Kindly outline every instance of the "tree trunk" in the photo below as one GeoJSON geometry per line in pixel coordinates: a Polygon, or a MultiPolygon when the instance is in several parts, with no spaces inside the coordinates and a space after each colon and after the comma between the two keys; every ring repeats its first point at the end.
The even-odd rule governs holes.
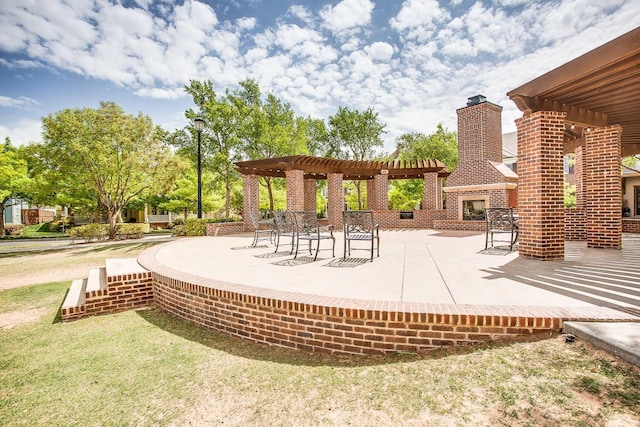
{"type": "Polygon", "coordinates": [[[6,198],[1,201],[0,202],[0,238],[6,237],[5,236],[5,227],[4,218],[5,204],[8,199],[9,198],[6,198]]]}
{"type": "Polygon", "coordinates": [[[273,192],[271,180],[269,177],[265,177],[265,179],[267,186],[269,201],[269,208],[272,213],[274,211],[274,207],[273,192]]]}
{"type": "Polygon", "coordinates": [[[118,216],[120,215],[120,211],[112,212],[109,210],[107,210],[108,221],[109,225],[109,240],[115,240],[116,238],[116,227],[118,216]]]}

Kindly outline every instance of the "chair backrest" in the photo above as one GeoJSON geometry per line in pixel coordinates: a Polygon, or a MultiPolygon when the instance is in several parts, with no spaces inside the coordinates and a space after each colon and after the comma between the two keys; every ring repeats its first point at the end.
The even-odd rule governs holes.
{"type": "Polygon", "coordinates": [[[373,233],[374,226],[373,217],[373,211],[355,210],[352,211],[343,211],[343,230],[346,236],[353,233],[366,233],[368,234],[373,233]]]}
{"type": "Polygon", "coordinates": [[[276,211],[274,213],[274,217],[276,232],[281,233],[291,233],[295,231],[295,219],[291,211],[276,211]]]}
{"type": "Polygon", "coordinates": [[[319,223],[316,212],[310,211],[294,211],[293,214],[295,221],[296,227],[296,231],[299,235],[310,234],[319,232],[319,223]]]}
{"type": "Polygon", "coordinates": [[[513,208],[486,208],[485,213],[487,228],[495,230],[497,229],[506,231],[514,229],[515,222],[513,208]]]}

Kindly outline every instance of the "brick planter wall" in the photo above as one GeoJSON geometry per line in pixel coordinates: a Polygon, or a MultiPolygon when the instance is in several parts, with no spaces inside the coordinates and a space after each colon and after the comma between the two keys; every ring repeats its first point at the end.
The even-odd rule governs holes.
{"type": "Polygon", "coordinates": [[[640,234],[640,218],[623,218],[622,221],[622,232],[627,233],[636,233],[640,234]]]}
{"type": "Polygon", "coordinates": [[[244,222],[228,222],[224,223],[206,223],[206,236],[212,236],[227,235],[241,233],[246,229],[251,227],[250,223],[246,228],[244,222]]]}

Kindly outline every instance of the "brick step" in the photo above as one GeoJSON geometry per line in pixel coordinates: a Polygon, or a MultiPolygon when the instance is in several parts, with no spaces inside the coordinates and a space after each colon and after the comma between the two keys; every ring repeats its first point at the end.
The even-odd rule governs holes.
{"type": "Polygon", "coordinates": [[[87,279],[77,279],[73,280],[65,299],[62,305],[61,310],[64,312],[77,311],[80,307],[84,306],[86,299],[86,295],[87,279]]]}
{"type": "Polygon", "coordinates": [[[143,275],[149,272],[139,264],[136,258],[111,258],[105,260],[105,265],[106,279],[107,283],[113,281],[113,279],[119,276],[136,275],[143,275]]]}
{"type": "Polygon", "coordinates": [[[95,296],[99,296],[105,294],[108,286],[107,283],[106,269],[104,268],[94,268],[90,270],[87,280],[86,291],[86,296],[89,298],[95,296]]]}

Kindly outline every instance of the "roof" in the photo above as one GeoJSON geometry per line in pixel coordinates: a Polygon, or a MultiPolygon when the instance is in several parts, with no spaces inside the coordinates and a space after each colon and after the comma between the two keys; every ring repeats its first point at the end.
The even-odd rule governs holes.
{"type": "Polygon", "coordinates": [[[640,153],[640,27],[631,31],[555,69],[511,91],[507,94],[525,114],[540,111],[555,111],[566,112],[565,151],[572,151],[584,142],[583,132],[590,128],[618,124],[622,127],[622,157],[640,153]]]}
{"type": "Polygon", "coordinates": [[[284,177],[287,170],[303,170],[306,178],[326,179],[328,173],[343,173],[343,179],[367,180],[372,179],[377,175],[387,172],[389,179],[422,179],[424,173],[437,172],[439,177],[445,177],[449,175],[445,165],[438,160],[411,160],[403,161],[399,160],[387,161],[360,161],[336,159],[301,155],[293,156],[236,162],[236,169],[243,174],[252,174],[260,176],[284,177]]]}

